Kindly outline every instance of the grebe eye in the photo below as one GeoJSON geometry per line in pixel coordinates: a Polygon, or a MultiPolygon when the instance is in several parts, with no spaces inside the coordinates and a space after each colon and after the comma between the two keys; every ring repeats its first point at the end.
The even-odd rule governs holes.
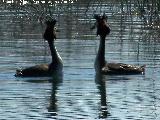
{"type": "Polygon", "coordinates": [[[54,27],[55,32],[57,29],[57,27],[54,27]]]}

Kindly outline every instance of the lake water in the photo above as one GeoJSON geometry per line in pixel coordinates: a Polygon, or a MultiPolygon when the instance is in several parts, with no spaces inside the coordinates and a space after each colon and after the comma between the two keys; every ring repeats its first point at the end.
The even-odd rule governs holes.
{"type": "Polygon", "coordinates": [[[160,118],[160,67],[160,50],[159,33],[157,30],[145,27],[142,21],[138,16],[125,14],[118,12],[119,8],[115,6],[110,7],[110,5],[102,5],[102,7],[97,7],[97,3],[93,3],[88,6],[88,10],[85,9],[85,6],[71,6],[63,7],[69,11],[67,12],[57,12],[58,16],[55,17],[58,21],[57,26],[60,32],[57,33],[56,46],[63,60],[64,64],[63,76],[61,80],[57,81],[51,78],[18,78],[14,77],[15,71],[18,68],[23,68],[37,64],[45,63],[49,63],[51,60],[49,49],[47,44],[42,37],[45,27],[40,24],[36,19],[32,19],[28,14],[26,16],[9,11],[7,8],[1,6],[0,13],[0,64],[0,112],[1,120],[47,120],[51,119],[68,120],[84,119],[87,120],[101,119],[114,120],[159,120],[160,118]],[[108,16],[108,21],[112,30],[110,35],[106,39],[106,51],[105,53],[107,62],[120,62],[139,65],[146,64],[146,70],[145,75],[112,75],[96,76],[94,69],[94,61],[98,47],[99,41],[95,30],[91,31],[90,28],[94,23],[93,14],[103,10],[108,16]]]}

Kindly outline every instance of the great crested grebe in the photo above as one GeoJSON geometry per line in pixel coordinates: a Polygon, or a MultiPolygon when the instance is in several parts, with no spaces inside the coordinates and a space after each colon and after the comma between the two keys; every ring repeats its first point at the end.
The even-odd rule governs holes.
{"type": "Polygon", "coordinates": [[[145,65],[141,66],[132,65],[128,64],[120,63],[107,63],[107,61],[105,61],[105,40],[106,36],[110,33],[110,28],[107,22],[107,16],[104,14],[103,16],[95,15],[96,23],[94,27],[92,29],[95,27],[97,27],[97,35],[101,36],[100,37],[100,42],[98,52],[96,56],[95,63],[95,65],[94,63],[96,73],[109,74],[144,74],[145,70],[145,65]]]}
{"type": "Polygon", "coordinates": [[[40,77],[51,76],[56,73],[61,73],[63,68],[63,65],[62,60],[55,46],[54,41],[56,38],[56,33],[55,28],[56,20],[49,20],[47,21],[46,22],[46,29],[43,36],[46,41],[47,39],[47,43],[48,42],[51,53],[52,58],[52,62],[49,64],[43,64],[37,65],[23,69],[20,69],[16,70],[16,72],[15,76],[18,77],[40,77]]]}

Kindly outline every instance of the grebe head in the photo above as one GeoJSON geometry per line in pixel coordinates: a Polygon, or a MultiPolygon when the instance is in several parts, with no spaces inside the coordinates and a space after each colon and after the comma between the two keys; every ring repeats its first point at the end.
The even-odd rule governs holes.
{"type": "Polygon", "coordinates": [[[101,36],[102,37],[106,37],[106,34],[107,36],[110,32],[110,28],[107,22],[108,17],[104,14],[103,16],[95,15],[94,17],[96,20],[97,31],[97,35],[101,36]]]}
{"type": "Polygon", "coordinates": [[[47,26],[45,32],[43,36],[45,40],[50,41],[48,42],[52,42],[55,38],[56,40],[56,30],[55,25],[57,21],[55,19],[53,20],[48,20],[45,22],[47,26]]]}

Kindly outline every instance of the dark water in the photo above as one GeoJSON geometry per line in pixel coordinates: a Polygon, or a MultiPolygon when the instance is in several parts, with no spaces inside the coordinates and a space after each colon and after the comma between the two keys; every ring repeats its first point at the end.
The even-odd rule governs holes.
{"type": "MultiPolygon", "coordinates": [[[[99,37],[96,38],[95,31],[90,31],[90,28],[94,22],[91,8],[87,11],[82,7],[77,14],[69,12],[65,14],[59,14],[58,18],[58,27],[60,31],[57,36],[56,45],[64,63],[64,74],[62,78],[59,82],[49,82],[52,78],[15,78],[14,76],[16,68],[30,66],[42,63],[49,63],[51,60],[49,49],[46,42],[42,39],[42,35],[44,28],[38,21],[28,19],[23,16],[18,16],[2,7],[0,14],[0,52],[0,115],[2,120],[32,119],[34,120],[59,119],[63,120],[80,119],[92,120],[96,119],[119,120],[160,120],[160,73],[160,45],[158,32],[152,29],[146,28],[140,18],[135,15],[132,16],[115,12],[105,5],[106,14],[108,15],[110,24],[112,31],[106,40],[106,60],[114,62],[120,62],[141,65],[146,64],[146,74],[142,75],[96,76],[93,65],[97,50],[99,37]],[[84,16],[84,11],[86,12],[84,16]]],[[[93,4],[94,7],[99,13],[99,8],[93,4]]]]}

